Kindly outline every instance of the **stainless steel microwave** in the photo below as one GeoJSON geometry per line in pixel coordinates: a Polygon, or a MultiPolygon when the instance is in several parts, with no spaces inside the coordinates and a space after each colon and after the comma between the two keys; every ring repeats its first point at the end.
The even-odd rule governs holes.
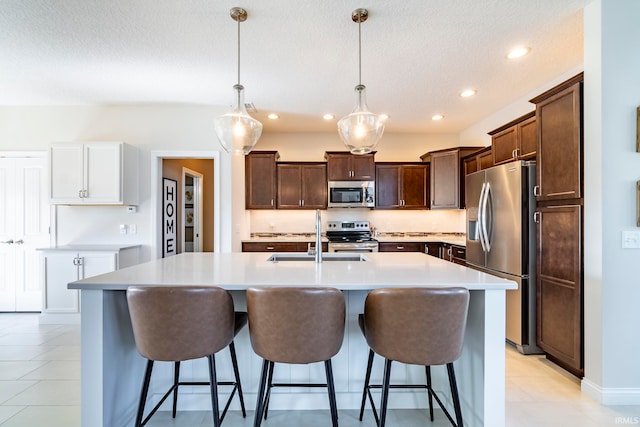
{"type": "Polygon", "coordinates": [[[375,205],[375,186],[374,181],[328,181],[328,208],[348,207],[353,208],[373,208],[375,205]]]}

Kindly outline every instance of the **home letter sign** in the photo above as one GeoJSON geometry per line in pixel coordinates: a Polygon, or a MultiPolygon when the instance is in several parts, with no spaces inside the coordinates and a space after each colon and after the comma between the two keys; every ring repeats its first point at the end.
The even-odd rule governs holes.
{"type": "Polygon", "coordinates": [[[163,219],[162,223],[163,231],[163,257],[171,256],[176,254],[176,233],[177,219],[176,214],[177,198],[177,194],[176,190],[177,186],[177,182],[173,179],[163,178],[163,219]]]}

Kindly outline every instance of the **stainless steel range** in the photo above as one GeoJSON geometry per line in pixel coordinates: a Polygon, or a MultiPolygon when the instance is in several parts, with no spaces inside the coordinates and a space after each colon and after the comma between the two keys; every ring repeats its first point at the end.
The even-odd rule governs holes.
{"type": "Polygon", "coordinates": [[[329,241],[328,248],[328,252],[378,252],[378,242],[372,238],[369,221],[328,221],[326,235],[329,241]]]}

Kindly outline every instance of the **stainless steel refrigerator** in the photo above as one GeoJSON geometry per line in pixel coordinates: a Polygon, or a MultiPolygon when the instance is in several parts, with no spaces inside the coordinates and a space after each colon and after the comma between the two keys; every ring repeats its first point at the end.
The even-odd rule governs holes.
{"type": "Polygon", "coordinates": [[[468,266],[518,283],[518,289],[506,291],[506,339],[524,354],[543,353],[536,345],[536,333],[535,226],[533,219],[535,208],[535,199],[533,193],[535,182],[535,162],[516,161],[469,174],[466,178],[465,194],[467,225],[466,258],[468,266]]]}

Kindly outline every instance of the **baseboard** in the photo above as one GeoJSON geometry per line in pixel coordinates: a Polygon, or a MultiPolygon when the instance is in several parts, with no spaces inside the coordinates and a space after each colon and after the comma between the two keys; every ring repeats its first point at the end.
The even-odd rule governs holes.
{"type": "Polygon", "coordinates": [[[640,388],[604,388],[597,384],[587,379],[583,379],[581,383],[581,388],[582,392],[593,398],[602,404],[607,406],[630,405],[640,405],[640,388]]]}

